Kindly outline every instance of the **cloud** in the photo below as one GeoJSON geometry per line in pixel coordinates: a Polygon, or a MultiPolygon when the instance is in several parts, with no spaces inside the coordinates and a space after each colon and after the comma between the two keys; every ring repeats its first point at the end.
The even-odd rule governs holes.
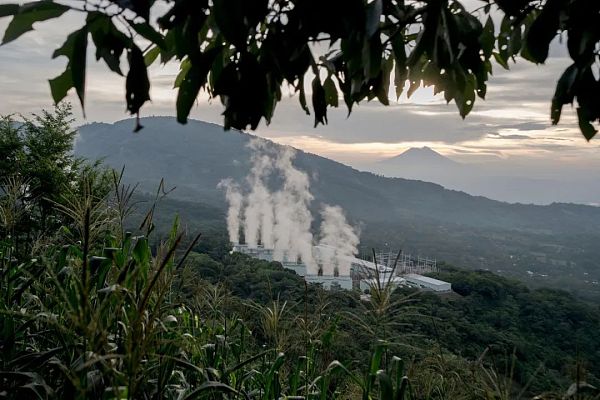
{"type": "Polygon", "coordinates": [[[516,140],[521,140],[532,139],[532,136],[515,134],[507,135],[493,134],[489,136],[495,139],[516,140]]]}

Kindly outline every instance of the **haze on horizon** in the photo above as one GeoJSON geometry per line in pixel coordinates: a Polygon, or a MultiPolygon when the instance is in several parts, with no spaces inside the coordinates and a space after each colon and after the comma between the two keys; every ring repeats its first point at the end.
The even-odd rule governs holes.
{"type": "MultiPolygon", "coordinates": [[[[558,43],[546,65],[537,66],[521,60],[507,73],[498,65],[494,65],[494,74],[489,83],[486,102],[478,99],[471,113],[463,122],[453,104],[447,105],[441,96],[434,96],[429,89],[420,89],[408,100],[404,96],[397,101],[390,91],[391,106],[385,107],[376,102],[364,103],[354,109],[349,119],[345,107],[329,111],[329,125],[312,128],[312,118],[300,110],[297,97],[286,99],[278,107],[271,126],[261,125],[254,134],[362,169],[387,175],[428,180],[473,194],[514,202],[550,203],[555,201],[594,204],[600,203],[600,189],[595,188],[600,177],[600,140],[587,142],[578,130],[574,109],[565,109],[559,126],[550,126],[549,109],[556,81],[569,61],[565,56],[565,51],[558,43]],[[455,172],[421,168],[419,174],[403,166],[382,168],[382,160],[389,159],[411,148],[420,148],[426,146],[463,166],[455,172]]],[[[66,29],[39,22],[34,32],[27,33],[19,40],[0,47],[0,114],[20,113],[25,114],[52,107],[52,102],[47,80],[61,73],[66,62],[65,58],[51,59],[51,54],[64,40],[66,29]]],[[[78,124],[96,121],[111,122],[127,118],[124,109],[124,79],[111,74],[89,51],[85,120],[73,92],[68,99],[73,102],[78,124]]],[[[143,116],[160,115],[172,116],[175,112],[175,92],[171,87],[178,68],[173,65],[152,68],[152,103],[142,109],[143,116]]],[[[200,100],[191,113],[192,118],[217,123],[222,123],[220,103],[200,100]]],[[[77,15],[68,15],[66,22],[74,27],[81,25],[77,15]]],[[[0,20],[0,31],[6,27],[7,20],[0,20]]],[[[421,164],[427,166],[427,158],[421,164]]]]}

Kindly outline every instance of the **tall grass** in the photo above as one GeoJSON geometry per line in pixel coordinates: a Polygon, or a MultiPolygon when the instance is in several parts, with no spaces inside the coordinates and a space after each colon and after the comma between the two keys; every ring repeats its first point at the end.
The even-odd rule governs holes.
{"type": "Polygon", "coordinates": [[[186,284],[185,258],[201,237],[185,238],[176,219],[168,236],[152,246],[153,218],[157,203],[164,194],[162,185],[135,233],[125,229],[134,206],[134,187],[124,185],[119,174],[111,175],[112,190],[105,190],[106,175],[88,173],[77,184],[65,189],[63,198],[52,205],[66,217],[64,226],[54,234],[40,238],[39,245],[30,247],[30,254],[19,251],[17,239],[11,232],[25,212],[19,200],[26,182],[6,181],[4,194],[0,200],[0,350],[0,399],[148,399],[152,398],[179,399],[440,399],[444,398],[509,399],[513,392],[507,385],[512,379],[501,379],[496,370],[483,363],[469,365],[469,373],[451,373],[463,367],[462,361],[440,355],[420,360],[402,359],[394,355],[408,333],[401,314],[411,314],[410,299],[394,296],[392,285],[372,287],[371,301],[362,303],[361,311],[344,318],[372,338],[370,360],[363,365],[343,365],[330,350],[341,318],[329,318],[334,314],[325,298],[319,299],[309,313],[306,298],[303,304],[291,304],[276,297],[268,304],[245,304],[235,299],[223,285],[202,282],[191,290],[181,290],[186,284]]]}

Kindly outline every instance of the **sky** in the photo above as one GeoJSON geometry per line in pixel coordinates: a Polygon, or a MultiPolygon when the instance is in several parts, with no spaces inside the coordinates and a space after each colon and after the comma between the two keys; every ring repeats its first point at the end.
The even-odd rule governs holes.
{"type": "MultiPolygon", "coordinates": [[[[578,130],[574,109],[566,105],[559,126],[550,125],[549,108],[556,81],[562,72],[570,63],[561,44],[556,42],[547,64],[538,66],[520,59],[508,72],[494,64],[494,74],[489,82],[486,101],[478,99],[470,115],[462,121],[454,104],[446,104],[441,96],[434,96],[429,89],[420,89],[409,99],[402,97],[397,101],[390,88],[390,106],[386,107],[375,101],[360,103],[348,118],[345,107],[329,111],[329,125],[313,128],[313,117],[306,115],[300,108],[297,97],[287,97],[278,105],[272,123],[267,127],[263,121],[255,134],[363,169],[376,162],[396,155],[412,147],[427,146],[458,162],[477,165],[484,163],[506,169],[507,173],[533,176],[561,175],[566,179],[582,172],[600,176],[600,138],[587,143],[578,130]]],[[[47,80],[61,74],[66,64],[66,58],[51,59],[52,52],[63,43],[67,33],[83,24],[80,16],[69,13],[58,23],[37,23],[35,32],[29,32],[16,41],[0,47],[0,114],[19,113],[26,114],[53,106],[47,80]]],[[[126,118],[124,94],[124,78],[110,72],[103,64],[96,62],[92,51],[88,51],[88,65],[85,119],[74,92],[67,98],[73,103],[78,123],[110,122],[126,118]]],[[[171,88],[177,72],[177,65],[155,66],[151,68],[152,102],[142,109],[142,116],[175,114],[175,91],[171,88]]],[[[218,100],[209,101],[201,97],[191,114],[192,118],[218,123],[222,122],[222,107],[218,100]]],[[[0,32],[6,27],[8,19],[0,19],[0,32]]]]}

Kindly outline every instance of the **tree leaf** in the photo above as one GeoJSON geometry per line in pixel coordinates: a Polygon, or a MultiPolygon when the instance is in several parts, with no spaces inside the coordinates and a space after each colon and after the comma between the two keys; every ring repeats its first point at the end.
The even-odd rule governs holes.
{"type": "Polygon", "coordinates": [[[237,47],[243,47],[245,43],[247,30],[246,31],[244,22],[243,7],[244,0],[213,0],[213,11],[215,21],[219,29],[225,38],[237,47]]]}
{"type": "Polygon", "coordinates": [[[509,66],[506,58],[504,58],[497,52],[493,52],[493,56],[497,63],[501,65],[504,69],[509,70],[509,66]]]}
{"type": "Polygon", "coordinates": [[[152,48],[147,51],[146,52],[144,56],[144,60],[147,67],[153,64],[161,53],[161,49],[157,46],[153,46],[152,48]]]}
{"type": "Polygon", "coordinates": [[[470,74],[466,76],[464,87],[461,91],[461,89],[456,90],[454,97],[457,106],[460,114],[463,119],[469,114],[472,109],[474,105],[475,99],[475,79],[473,75],[470,74]]]}
{"type": "Polygon", "coordinates": [[[180,70],[176,78],[174,83],[173,88],[179,88],[186,77],[188,72],[191,67],[191,62],[188,57],[180,63],[180,70]]]}
{"type": "Polygon", "coordinates": [[[300,77],[298,85],[299,97],[299,101],[302,109],[305,111],[306,115],[310,115],[310,111],[307,104],[306,95],[304,87],[304,77],[300,77]]]}
{"type": "Polygon", "coordinates": [[[378,99],[381,103],[385,105],[389,105],[389,100],[388,96],[390,85],[390,79],[391,71],[394,65],[393,57],[391,56],[383,60],[381,71],[381,74],[378,80],[378,84],[376,88],[376,94],[378,99]]]}
{"type": "Polygon", "coordinates": [[[585,138],[589,141],[596,135],[597,131],[591,123],[587,114],[582,107],[578,107],[577,109],[578,123],[581,131],[585,138]]]}
{"type": "Polygon", "coordinates": [[[130,25],[137,33],[157,46],[162,50],[166,50],[167,46],[164,37],[149,24],[146,22],[141,23],[134,23],[130,25]]]}
{"type": "Polygon", "coordinates": [[[155,1],[153,0],[111,0],[111,2],[116,3],[119,7],[131,10],[140,17],[146,20],[149,20],[150,9],[155,1]]]}
{"type": "Polygon", "coordinates": [[[129,55],[129,70],[126,79],[126,94],[127,110],[132,114],[138,114],[140,109],[146,101],[150,100],[149,92],[150,90],[150,84],[144,59],[142,52],[137,46],[131,48],[129,55]]]}
{"type": "Polygon", "coordinates": [[[391,40],[395,63],[394,72],[394,83],[396,92],[397,100],[402,93],[404,87],[408,76],[408,70],[406,64],[407,57],[406,53],[404,36],[399,33],[391,40]]]}
{"type": "Polygon", "coordinates": [[[366,25],[366,34],[368,38],[374,35],[377,31],[379,27],[382,12],[383,8],[382,0],[375,0],[368,4],[367,8],[366,25]]]}
{"type": "Polygon", "coordinates": [[[338,107],[339,100],[338,97],[337,89],[333,80],[329,75],[323,83],[323,88],[325,92],[326,103],[333,107],[338,107]]]}
{"type": "Polygon", "coordinates": [[[522,52],[522,56],[535,63],[544,63],[548,56],[550,44],[553,39],[557,34],[560,22],[560,8],[562,0],[548,0],[539,15],[532,23],[527,32],[525,43],[526,51],[522,52]]]}
{"type": "Polygon", "coordinates": [[[563,104],[572,103],[574,99],[574,94],[573,89],[579,70],[576,64],[571,64],[563,73],[557,83],[555,93],[552,100],[551,111],[551,116],[552,124],[556,125],[559,122],[563,104]]]}
{"type": "Polygon", "coordinates": [[[209,50],[201,55],[197,61],[193,62],[189,62],[189,66],[185,72],[185,75],[179,83],[179,89],[176,104],[178,122],[183,124],[187,123],[187,119],[200,90],[207,83],[207,76],[211,66],[216,56],[222,48],[220,47],[209,50]]]}
{"type": "MultiPolygon", "coordinates": [[[[13,5],[6,5],[0,13],[9,13],[8,15],[14,14],[13,18],[7,27],[2,41],[2,45],[8,43],[16,39],[26,32],[33,30],[33,24],[37,22],[43,21],[59,17],[71,8],[67,6],[49,1],[41,1],[31,2],[20,6],[18,11],[15,15],[13,5]]],[[[1,14],[0,16],[6,16],[1,14]]]]}
{"type": "Polygon", "coordinates": [[[132,43],[131,39],[118,30],[110,18],[100,12],[95,12],[88,15],[87,21],[87,25],[92,37],[96,50],[96,60],[102,58],[110,69],[120,75],[123,75],[120,66],[121,57],[126,48],[130,47],[132,43]]]}
{"type": "Polygon", "coordinates": [[[69,66],[65,71],[55,78],[49,80],[50,87],[52,96],[55,104],[57,104],[65,98],[67,94],[69,89],[73,87],[73,82],[69,66]]]}
{"type": "Polygon", "coordinates": [[[325,95],[325,91],[322,85],[318,76],[316,76],[312,82],[312,103],[315,115],[315,119],[314,128],[320,123],[324,125],[327,124],[327,103],[325,95]]]}
{"type": "Polygon", "coordinates": [[[495,42],[495,29],[493,21],[491,17],[488,17],[485,25],[484,25],[482,33],[479,38],[479,42],[483,51],[484,56],[486,59],[491,57],[493,50],[495,42]]]}
{"type": "Polygon", "coordinates": [[[84,27],[70,34],[62,46],[53,53],[53,59],[63,55],[70,59],[65,70],[59,77],[50,80],[51,92],[55,103],[60,102],[66,95],[70,88],[75,88],[81,104],[82,108],[84,108],[87,45],[88,41],[88,30],[86,25],[84,27]]]}
{"type": "Polygon", "coordinates": [[[0,18],[10,16],[12,16],[18,12],[20,7],[18,4],[0,4],[0,18]]]}

